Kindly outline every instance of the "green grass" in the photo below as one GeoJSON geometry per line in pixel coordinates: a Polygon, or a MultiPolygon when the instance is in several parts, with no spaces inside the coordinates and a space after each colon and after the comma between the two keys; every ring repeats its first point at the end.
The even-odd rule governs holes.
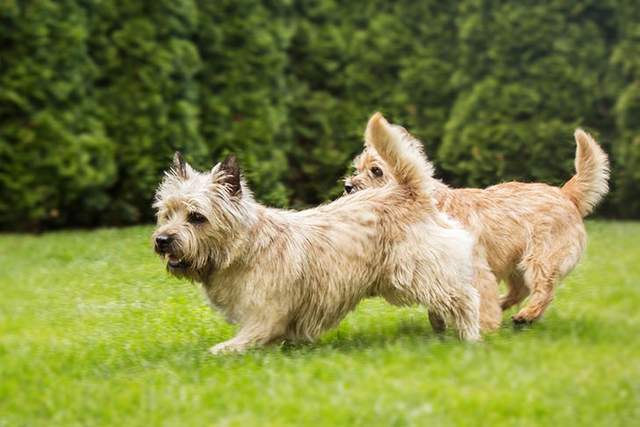
{"type": "Polygon", "coordinates": [[[607,425],[638,425],[640,410],[640,223],[590,222],[590,244],[582,265],[564,282],[544,320],[520,332],[512,329],[506,313],[503,329],[476,345],[458,342],[450,335],[440,340],[433,335],[421,308],[398,309],[378,300],[366,301],[335,330],[326,334],[314,345],[278,347],[253,351],[242,356],[211,357],[205,352],[210,345],[233,336],[233,328],[209,309],[196,286],[169,277],[150,249],[150,227],[46,234],[42,236],[0,236],[0,425],[141,425],[399,425],[607,425]]]}

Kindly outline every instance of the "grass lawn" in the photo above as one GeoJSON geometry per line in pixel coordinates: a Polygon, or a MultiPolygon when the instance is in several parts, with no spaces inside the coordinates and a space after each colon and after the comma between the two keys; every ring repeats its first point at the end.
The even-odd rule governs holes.
{"type": "Polygon", "coordinates": [[[589,222],[590,244],[583,262],[558,290],[555,301],[541,322],[520,332],[512,329],[506,313],[503,328],[479,344],[463,344],[449,335],[443,339],[435,338],[420,308],[397,309],[379,300],[366,301],[339,326],[312,345],[272,347],[237,356],[210,357],[205,351],[212,345],[233,335],[233,328],[209,309],[196,286],[170,277],[150,248],[150,227],[52,233],[41,236],[0,236],[0,426],[133,425],[238,425],[467,425],[552,425],[556,426],[591,425],[621,426],[640,425],[640,223],[589,222]]]}

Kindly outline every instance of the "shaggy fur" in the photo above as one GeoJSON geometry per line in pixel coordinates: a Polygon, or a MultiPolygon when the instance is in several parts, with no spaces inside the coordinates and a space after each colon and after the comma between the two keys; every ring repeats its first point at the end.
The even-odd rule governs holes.
{"type": "Polygon", "coordinates": [[[433,190],[427,162],[419,147],[404,143],[401,132],[390,126],[379,113],[369,120],[365,136],[366,146],[376,150],[386,162],[397,178],[394,182],[341,198],[327,205],[297,212],[268,208],[256,202],[241,177],[235,159],[227,159],[207,173],[196,172],[178,156],[157,191],[155,205],[158,223],[154,236],[157,252],[166,259],[169,272],[201,283],[212,306],[222,312],[229,321],[240,325],[236,337],[210,348],[212,353],[244,351],[248,347],[286,340],[311,340],[335,325],[365,297],[380,296],[395,305],[424,304],[439,318],[450,320],[464,340],[479,340],[478,310],[479,296],[471,284],[471,253],[473,242],[471,235],[436,211],[430,194],[433,190]]]}
{"type": "MultiPolygon", "coordinates": [[[[485,259],[476,259],[476,268],[486,264],[493,275],[482,274],[483,280],[474,282],[481,295],[481,317],[489,317],[487,310],[493,310],[491,284],[496,285],[500,279],[508,283],[508,293],[499,300],[503,310],[520,303],[530,295],[528,302],[512,319],[517,323],[532,322],[539,318],[552,301],[555,287],[578,263],[584,251],[587,237],[582,218],[589,214],[608,192],[609,158],[590,135],[579,129],[574,134],[577,145],[575,163],[576,173],[561,189],[540,183],[509,182],[482,189],[453,189],[434,179],[433,183],[437,208],[463,223],[476,237],[480,252],[484,252],[485,259]]],[[[393,172],[374,148],[367,148],[355,161],[356,173],[345,181],[346,192],[387,185],[395,180],[393,172]]],[[[422,145],[412,137],[412,146],[422,145]]],[[[427,168],[429,175],[433,169],[430,164],[427,168]]],[[[410,138],[404,129],[398,128],[410,138]]]]}

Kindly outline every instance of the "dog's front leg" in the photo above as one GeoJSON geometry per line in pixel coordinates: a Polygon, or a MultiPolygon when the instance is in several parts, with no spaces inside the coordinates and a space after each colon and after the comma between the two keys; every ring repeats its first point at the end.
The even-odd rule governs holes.
{"type": "Polygon", "coordinates": [[[231,339],[218,344],[210,348],[209,352],[214,355],[228,353],[241,353],[253,347],[266,345],[277,341],[283,338],[286,324],[281,321],[276,322],[272,321],[253,321],[242,326],[236,336],[231,339]]]}

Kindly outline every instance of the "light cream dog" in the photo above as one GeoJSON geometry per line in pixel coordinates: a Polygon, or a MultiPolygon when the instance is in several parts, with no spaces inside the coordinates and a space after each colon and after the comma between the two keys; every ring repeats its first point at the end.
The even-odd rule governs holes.
{"type": "Polygon", "coordinates": [[[379,296],[396,305],[423,304],[439,317],[451,321],[463,340],[479,340],[479,297],[471,283],[471,255],[473,240],[470,234],[435,210],[431,195],[433,183],[426,158],[419,147],[407,143],[399,130],[389,125],[379,113],[369,120],[365,136],[366,146],[376,150],[396,177],[394,182],[341,198],[329,204],[297,212],[264,207],[255,201],[242,179],[234,157],[230,157],[206,173],[195,172],[177,153],[173,166],[157,190],[155,205],[158,221],[154,236],[156,251],[166,259],[169,272],[201,283],[212,306],[221,311],[229,321],[240,325],[236,337],[211,348],[211,352],[243,351],[250,347],[285,340],[311,340],[335,325],[365,297],[379,296]]]}
{"type": "MultiPolygon", "coordinates": [[[[489,288],[504,279],[508,285],[508,293],[499,301],[503,310],[521,302],[531,294],[529,301],[513,318],[514,323],[525,323],[534,321],[540,317],[553,299],[555,285],[577,265],[584,251],[587,237],[582,218],[589,214],[608,191],[609,164],[608,157],[590,135],[579,129],[574,133],[577,146],[575,162],[576,174],[561,188],[539,183],[510,182],[482,189],[454,189],[437,180],[433,179],[437,208],[463,223],[477,237],[479,256],[475,265],[484,271],[482,253],[486,255],[486,262],[494,277],[482,273],[483,278],[475,283],[481,294],[481,317],[492,317],[486,311],[495,311],[489,288]]],[[[395,181],[394,172],[374,147],[367,147],[355,161],[356,173],[345,181],[345,192],[350,193],[367,188],[381,187],[395,181]]],[[[397,131],[406,133],[414,146],[421,146],[419,142],[398,126],[397,131]]],[[[432,166],[427,168],[431,175],[432,166]]]]}

